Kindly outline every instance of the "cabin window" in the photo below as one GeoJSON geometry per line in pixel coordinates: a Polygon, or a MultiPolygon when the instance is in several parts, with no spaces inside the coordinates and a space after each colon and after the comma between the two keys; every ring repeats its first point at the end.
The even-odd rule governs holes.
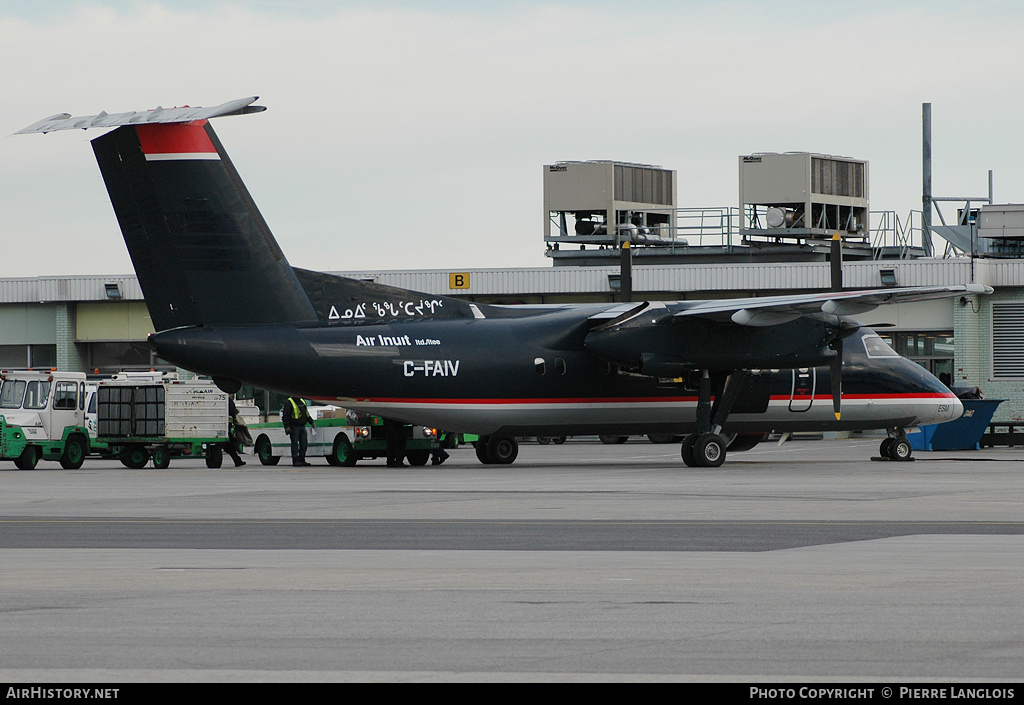
{"type": "Polygon", "coordinates": [[[540,375],[544,375],[546,371],[546,364],[544,359],[539,357],[534,359],[534,363],[536,372],[540,375]]]}
{"type": "Polygon", "coordinates": [[[566,364],[564,359],[560,358],[555,358],[555,370],[557,374],[562,375],[566,374],[566,364]]]}
{"type": "Polygon", "coordinates": [[[14,409],[21,408],[26,386],[25,380],[5,380],[0,391],[0,408],[14,409]]]}
{"type": "Polygon", "coordinates": [[[74,382],[65,382],[57,382],[54,397],[53,408],[56,410],[75,410],[78,404],[77,395],[77,391],[78,385],[74,382]]]}
{"type": "Polygon", "coordinates": [[[24,408],[29,409],[41,409],[45,408],[48,400],[51,384],[49,381],[30,381],[27,386],[26,394],[24,404],[24,408]]]}

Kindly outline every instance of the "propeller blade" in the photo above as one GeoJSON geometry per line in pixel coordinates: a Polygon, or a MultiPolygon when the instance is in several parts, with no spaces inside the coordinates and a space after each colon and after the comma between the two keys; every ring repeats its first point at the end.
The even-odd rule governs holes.
{"type": "Polygon", "coordinates": [[[841,338],[836,338],[830,343],[830,347],[837,353],[830,363],[830,379],[833,408],[836,419],[840,421],[841,411],[842,372],[843,350],[843,343],[841,338]]]}
{"type": "Polygon", "coordinates": [[[842,252],[841,254],[842,241],[838,232],[833,235],[831,243],[830,258],[830,273],[831,277],[830,286],[830,291],[842,291],[843,287],[842,282],[842,252]]]}

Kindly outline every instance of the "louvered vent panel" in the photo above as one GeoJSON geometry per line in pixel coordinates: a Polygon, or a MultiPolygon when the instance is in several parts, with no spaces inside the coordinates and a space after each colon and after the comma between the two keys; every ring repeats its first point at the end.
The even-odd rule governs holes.
{"type": "Polygon", "coordinates": [[[992,327],[993,333],[993,377],[1024,377],[1024,303],[994,303],[992,327]]]}

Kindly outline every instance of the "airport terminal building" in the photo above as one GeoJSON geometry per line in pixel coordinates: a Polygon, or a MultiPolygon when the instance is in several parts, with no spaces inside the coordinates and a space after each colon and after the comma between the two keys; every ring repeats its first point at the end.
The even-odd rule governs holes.
{"type": "MultiPolygon", "coordinates": [[[[844,265],[844,285],[849,288],[876,288],[893,277],[899,286],[930,286],[975,283],[990,285],[996,290],[991,296],[972,296],[882,307],[856,317],[866,324],[886,324],[877,330],[897,351],[955,385],[980,387],[987,398],[1005,399],[994,420],[1010,422],[1024,418],[1024,261],[959,258],[850,262],[844,265]]],[[[104,375],[123,370],[173,369],[154,356],[145,340],[153,328],[135,275],[40,278],[0,279],[0,368],[47,367],[104,375]]],[[[339,274],[436,295],[454,296],[478,302],[512,304],[549,304],[618,301],[620,269],[616,265],[519,269],[482,269],[455,271],[343,272],[339,274]]],[[[746,263],[639,265],[632,269],[633,301],[759,296],[829,288],[829,263],[754,262],[746,263]]]]}
{"type": "MultiPolygon", "coordinates": [[[[992,296],[973,295],[880,307],[855,317],[876,330],[899,353],[919,363],[950,386],[980,387],[986,398],[1004,399],[993,421],[1010,424],[1024,419],[1024,217],[1024,206],[993,204],[991,194],[979,208],[968,202],[958,211],[956,225],[931,224],[921,211],[903,223],[893,214],[868,210],[868,162],[818,153],[749,154],[739,157],[740,206],[715,209],[679,208],[675,172],[654,166],[611,161],[565,162],[544,166],[544,246],[549,268],[344,272],[337,274],[433,295],[451,296],[477,302],[521,305],[749,297],[828,290],[833,283],[831,239],[842,238],[842,288],[850,289],[977,284],[993,287],[992,296]]],[[[125,370],[174,369],[155,357],[146,340],[153,327],[135,275],[12,278],[0,280],[0,368],[53,368],[106,375],[125,370]]]]}

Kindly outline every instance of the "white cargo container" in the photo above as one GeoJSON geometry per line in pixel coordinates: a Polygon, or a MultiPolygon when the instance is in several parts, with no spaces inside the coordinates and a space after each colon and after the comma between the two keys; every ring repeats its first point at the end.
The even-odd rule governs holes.
{"type": "Polygon", "coordinates": [[[220,467],[223,456],[223,444],[234,442],[229,438],[228,395],[209,380],[179,380],[176,375],[151,373],[135,374],[128,373],[100,383],[97,390],[97,440],[107,444],[110,454],[115,455],[128,467],[141,469],[152,456],[154,468],[166,468],[172,456],[205,457],[208,468],[220,467]]]}

